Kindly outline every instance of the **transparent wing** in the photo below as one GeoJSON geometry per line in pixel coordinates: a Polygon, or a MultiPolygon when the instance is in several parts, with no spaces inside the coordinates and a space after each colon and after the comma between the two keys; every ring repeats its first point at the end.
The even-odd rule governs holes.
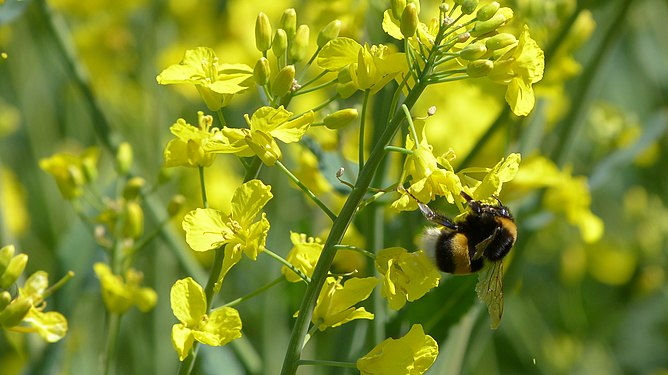
{"type": "Polygon", "coordinates": [[[489,262],[479,273],[479,278],[476,287],[476,292],[480,300],[486,304],[490,317],[490,327],[495,330],[499,326],[503,311],[503,265],[501,260],[496,262],[489,262]]]}

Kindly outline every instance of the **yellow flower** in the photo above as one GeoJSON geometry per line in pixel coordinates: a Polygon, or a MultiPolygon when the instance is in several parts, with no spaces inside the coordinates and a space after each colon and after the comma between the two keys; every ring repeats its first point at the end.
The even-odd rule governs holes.
{"type": "Polygon", "coordinates": [[[379,280],[373,277],[363,278],[352,278],[348,280],[342,286],[340,278],[328,277],[323,287],[320,292],[312,317],[313,324],[317,325],[319,330],[322,331],[329,327],[336,327],[356,319],[373,319],[374,315],[363,308],[355,308],[354,305],[368,298],[379,280]]]}
{"type": "Polygon", "coordinates": [[[94,179],[97,173],[96,169],[96,165],[99,154],[99,150],[93,147],[88,149],[78,156],[66,153],[55,154],[49,158],[41,159],[39,163],[41,169],[52,175],[55,179],[60,192],[65,199],[73,199],[83,194],[83,187],[94,179]]]}
{"type": "Polygon", "coordinates": [[[535,98],[532,85],[542,79],[544,68],[544,54],[538,45],[530,36],[528,26],[525,25],[517,44],[511,47],[498,59],[494,63],[494,67],[488,76],[492,81],[508,85],[505,97],[514,114],[521,116],[526,116],[533,109],[535,102],[535,98]]]}
{"type": "Polygon", "coordinates": [[[178,166],[195,167],[203,167],[210,166],[213,162],[215,158],[215,154],[206,151],[204,147],[207,143],[217,140],[223,140],[224,137],[218,128],[212,128],[213,120],[211,116],[205,116],[201,110],[198,114],[198,128],[189,124],[183,119],[179,119],[170,127],[170,131],[177,137],[168,143],[163,153],[165,167],[174,167],[178,166]]]}
{"type": "Polygon", "coordinates": [[[139,287],[144,275],[133,269],[127,270],[125,276],[125,282],[121,276],[113,274],[110,268],[107,264],[98,262],[94,264],[94,270],[101,283],[103,301],[107,309],[111,312],[122,314],[135,304],[141,312],[146,312],[152,309],[155,305],[157,301],[157,295],[155,291],[148,287],[139,287]]]}
{"type": "Polygon", "coordinates": [[[171,338],[174,347],[182,362],[190,353],[194,340],[212,346],[222,346],[241,336],[242,323],[237,310],[230,307],[223,307],[213,310],[208,314],[205,294],[201,286],[189,277],[178,281],[171,287],[170,298],[171,308],[180,323],[173,325],[171,338]]]}
{"type": "Polygon", "coordinates": [[[357,367],[362,375],[417,375],[425,373],[433,364],[438,354],[438,346],[435,340],[430,336],[425,334],[421,325],[417,324],[412,326],[410,330],[404,337],[397,339],[388,338],[378,345],[370,352],[357,361],[357,367]]]}
{"type": "Polygon", "coordinates": [[[398,74],[407,71],[407,65],[403,53],[395,52],[385,45],[376,45],[370,46],[366,44],[363,46],[350,38],[340,37],[329,41],[322,49],[318,56],[317,62],[320,67],[326,70],[336,72],[346,68],[355,87],[360,90],[369,90],[373,94],[377,92],[398,74]]]}
{"type": "Polygon", "coordinates": [[[157,77],[157,83],[162,84],[172,84],[185,83],[194,84],[209,109],[215,111],[227,106],[233,95],[243,92],[253,85],[253,68],[244,64],[221,64],[212,48],[198,47],[195,49],[186,51],[183,60],[178,64],[172,65],[161,72],[157,77]]]}
{"type": "Polygon", "coordinates": [[[228,272],[230,268],[240,260],[242,252],[255,261],[258,254],[263,250],[270,225],[263,212],[259,221],[254,221],[265,205],[273,196],[271,192],[271,186],[266,186],[259,180],[252,180],[240,186],[234,193],[231,204],[231,213],[225,217],[222,212],[211,208],[197,209],[190,212],[184,217],[182,225],[186,233],[186,241],[193,250],[202,252],[212,250],[225,245],[225,254],[221,279],[228,272]]]}
{"type": "MultiPolygon", "coordinates": [[[[290,232],[290,237],[293,247],[290,251],[286,259],[286,261],[290,263],[305,274],[306,276],[311,277],[316,264],[323,249],[323,244],[321,243],[319,238],[306,237],[306,235],[294,232],[290,232]]],[[[302,280],[296,273],[284,265],[281,270],[282,273],[289,282],[300,282],[302,280]]]]}
{"type": "MultiPolygon", "coordinates": [[[[511,153],[508,157],[503,159],[487,172],[482,180],[473,193],[472,197],[477,200],[484,200],[494,195],[498,195],[501,191],[503,183],[512,181],[518,173],[521,156],[519,153],[511,153]]],[[[459,173],[467,173],[466,169],[459,173]]]]}
{"type": "Polygon", "coordinates": [[[376,267],[379,273],[383,275],[383,282],[382,295],[388,299],[389,305],[392,309],[397,310],[401,309],[407,301],[411,302],[420,298],[433,288],[438,286],[441,275],[431,259],[430,260],[422,250],[411,253],[404,249],[399,247],[394,247],[381,250],[377,253],[376,260],[376,267]]]}
{"type": "Polygon", "coordinates": [[[266,106],[258,109],[250,118],[245,114],[246,121],[249,125],[249,129],[232,128],[224,127],[222,131],[224,136],[206,144],[206,150],[213,153],[232,153],[242,157],[256,155],[267,165],[272,165],[282,157],[281,151],[276,142],[275,138],[285,143],[293,143],[299,141],[314,120],[314,115],[312,111],[291,120],[293,114],[282,107],[276,108],[266,106]]]}
{"type": "MultiPolygon", "coordinates": [[[[409,135],[406,142],[406,148],[414,152],[405,159],[404,172],[405,176],[410,176],[411,185],[407,190],[421,202],[425,204],[433,200],[438,196],[445,196],[449,203],[454,203],[456,198],[463,189],[459,176],[455,172],[449,161],[455,158],[452,152],[436,157],[433,153],[433,148],[426,139],[425,127],[423,127],[421,140],[417,146],[409,135]]],[[[400,198],[392,203],[392,207],[400,211],[413,210],[417,209],[417,202],[405,193],[400,198]]]]}
{"type": "Polygon", "coordinates": [[[604,222],[591,211],[591,197],[586,176],[573,176],[569,168],[561,170],[550,160],[540,156],[536,156],[524,163],[522,169],[518,172],[517,177],[514,181],[514,185],[532,189],[543,187],[547,188],[544,198],[546,208],[556,213],[565,215],[568,222],[578,227],[585,243],[592,243],[597,241],[602,237],[604,229],[604,222]]]}
{"type": "Polygon", "coordinates": [[[68,323],[65,317],[61,314],[55,311],[45,312],[43,311],[46,306],[44,299],[44,295],[48,287],[48,274],[43,271],[37,271],[30,276],[26,281],[23,287],[19,289],[20,298],[27,298],[32,305],[26,316],[23,318],[22,322],[28,324],[31,328],[30,330],[39,334],[42,338],[48,342],[56,342],[63,338],[67,332],[68,327],[68,323]]]}

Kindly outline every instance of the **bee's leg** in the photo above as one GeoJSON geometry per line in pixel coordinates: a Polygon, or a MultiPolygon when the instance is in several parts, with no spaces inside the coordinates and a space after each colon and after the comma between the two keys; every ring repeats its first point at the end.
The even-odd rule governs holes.
{"type": "Polygon", "coordinates": [[[418,202],[418,206],[420,210],[426,219],[435,223],[441,225],[450,229],[456,230],[458,229],[457,225],[453,223],[450,219],[436,212],[429,207],[425,204],[418,202]]]}

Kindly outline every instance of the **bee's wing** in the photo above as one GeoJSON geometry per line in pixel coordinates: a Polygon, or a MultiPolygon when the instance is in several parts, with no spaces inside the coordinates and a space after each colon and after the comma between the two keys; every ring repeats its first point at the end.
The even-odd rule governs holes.
{"type": "Polygon", "coordinates": [[[496,230],[493,234],[484,240],[480,242],[475,246],[476,250],[474,256],[473,254],[472,260],[476,260],[480,258],[484,255],[485,250],[494,238],[496,234],[496,230]]]}
{"type": "Polygon", "coordinates": [[[503,265],[501,260],[494,262],[489,262],[479,273],[479,279],[476,288],[476,292],[480,300],[486,304],[490,317],[490,327],[495,330],[499,326],[503,311],[503,265]]]}

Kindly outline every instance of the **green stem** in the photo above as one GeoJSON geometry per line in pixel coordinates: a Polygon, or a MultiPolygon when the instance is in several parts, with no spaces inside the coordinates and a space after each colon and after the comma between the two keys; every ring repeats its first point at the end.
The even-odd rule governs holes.
{"type": "Polygon", "coordinates": [[[325,366],[345,368],[357,368],[356,363],[348,362],[331,361],[325,360],[299,360],[299,365],[312,366],[325,366]]]}
{"type": "Polygon", "coordinates": [[[280,275],[279,277],[265,285],[254,291],[244,296],[231,301],[223,305],[223,307],[231,307],[235,306],[256,296],[271,288],[276,285],[285,280],[284,276],[280,275]]]}
{"type": "Polygon", "coordinates": [[[312,192],[277,159],[276,164],[299,188],[319,207],[327,214],[332,221],[335,221],[337,217],[320,199],[316,197],[314,193],[312,192]]]}
{"type": "Polygon", "coordinates": [[[227,126],[226,119],[225,121],[224,115],[222,111],[222,109],[220,109],[216,111],[218,117],[221,124],[221,128],[223,126],[227,126]]]}
{"type": "Polygon", "coordinates": [[[115,361],[112,359],[115,357],[119,332],[120,330],[120,320],[121,316],[116,313],[109,312],[108,314],[106,347],[105,356],[103,360],[104,366],[104,374],[108,375],[113,373],[115,365],[115,361]]]}
{"type": "Polygon", "coordinates": [[[75,275],[73,271],[68,271],[62,278],[43,292],[42,297],[44,299],[48,298],[50,295],[59,289],[68,281],[75,275]]]}
{"type": "MultiPolygon", "coordinates": [[[[406,106],[407,105],[402,105],[402,109],[405,115],[406,120],[408,123],[409,130],[415,144],[415,148],[418,149],[419,147],[419,141],[415,127],[411,116],[410,111],[406,106]]],[[[410,152],[411,155],[412,153],[413,152],[409,150],[405,150],[410,152]]]]}
{"type": "Polygon", "coordinates": [[[203,206],[204,208],[208,208],[208,201],[206,193],[205,183],[204,172],[204,168],[200,166],[198,168],[200,185],[202,198],[203,206]]]}
{"type": "Polygon", "coordinates": [[[263,252],[267,254],[282,264],[287,267],[305,281],[307,284],[311,282],[311,279],[300,270],[283,258],[277,254],[265,248],[263,252]]]}
{"type": "Polygon", "coordinates": [[[368,101],[370,94],[370,90],[368,89],[364,91],[363,105],[360,118],[359,141],[359,161],[358,159],[359,172],[361,173],[364,166],[364,160],[365,136],[365,132],[366,114],[368,106],[368,101]]]}
{"type": "Polygon", "coordinates": [[[333,246],[337,249],[343,249],[352,250],[364,255],[372,259],[375,259],[375,254],[361,248],[351,245],[342,245],[340,244],[333,246]]]}
{"type": "Polygon", "coordinates": [[[386,146],[385,149],[386,151],[397,152],[408,155],[412,155],[413,153],[413,151],[406,149],[402,147],[392,146],[386,146]]]}

